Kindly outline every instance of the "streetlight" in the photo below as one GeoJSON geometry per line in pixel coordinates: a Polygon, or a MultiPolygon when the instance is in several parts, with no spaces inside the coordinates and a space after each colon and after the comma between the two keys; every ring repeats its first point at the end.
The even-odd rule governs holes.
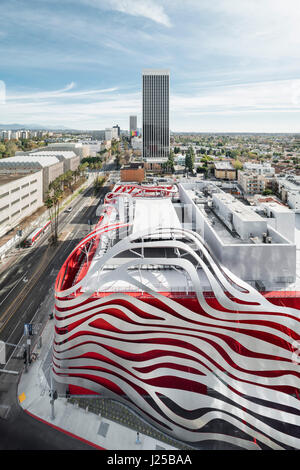
{"type": "Polygon", "coordinates": [[[51,414],[51,420],[53,420],[55,419],[54,406],[54,402],[57,398],[58,396],[57,391],[53,389],[53,372],[52,368],[53,364],[52,363],[50,371],[50,375],[51,387],[49,395],[50,396],[51,414]]]}

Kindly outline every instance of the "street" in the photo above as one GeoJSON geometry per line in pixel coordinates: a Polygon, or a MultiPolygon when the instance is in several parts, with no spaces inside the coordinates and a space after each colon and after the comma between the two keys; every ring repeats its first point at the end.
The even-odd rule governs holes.
{"type": "MultiPolygon", "coordinates": [[[[7,363],[4,369],[19,372],[24,368],[23,349],[15,347],[24,336],[24,324],[29,323],[33,324],[33,334],[32,341],[37,341],[40,332],[49,319],[49,313],[53,311],[54,297],[54,286],[57,275],[63,263],[76,244],[91,230],[91,226],[97,221],[95,214],[100,201],[108,190],[107,186],[103,187],[94,198],[92,184],[77,197],[72,204],[72,209],[71,213],[61,212],[59,225],[60,239],[57,246],[48,245],[49,231],[32,248],[22,249],[19,258],[5,271],[0,274],[0,340],[10,344],[6,349],[6,355],[7,363]]],[[[35,420],[22,411],[17,401],[17,389],[18,375],[0,373],[0,449],[67,449],[92,448],[77,440],[63,434],[53,428],[35,420]]]]}

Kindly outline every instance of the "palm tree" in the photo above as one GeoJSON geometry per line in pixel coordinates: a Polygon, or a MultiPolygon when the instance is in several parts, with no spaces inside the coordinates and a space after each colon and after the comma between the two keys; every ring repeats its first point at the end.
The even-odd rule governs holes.
{"type": "Polygon", "coordinates": [[[62,198],[63,191],[61,187],[61,182],[59,178],[57,178],[52,182],[50,183],[49,188],[47,194],[47,198],[45,202],[46,207],[48,208],[51,222],[52,236],[53,242],[56,243],[58,238],[58,231],[59,217],[58,219],[59,214],[60,202],[61,196],[62,198]]]}

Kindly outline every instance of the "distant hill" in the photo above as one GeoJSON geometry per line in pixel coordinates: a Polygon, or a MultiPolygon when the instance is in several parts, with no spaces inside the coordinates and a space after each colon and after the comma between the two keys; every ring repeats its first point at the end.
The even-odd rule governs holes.
{"type": "Polygon", "coordinates": [[[62,126],[58,128],[54,126],[43,126],[35,124],[28,124],[24,125],[24,124],[13,123],[11,124],[0,124],[0,130],[65,130],[73,130],[62,126]]]}

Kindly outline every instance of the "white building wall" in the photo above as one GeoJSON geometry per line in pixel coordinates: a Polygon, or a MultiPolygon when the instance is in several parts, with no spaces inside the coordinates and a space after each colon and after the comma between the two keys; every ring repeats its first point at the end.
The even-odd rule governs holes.
{"type": "Polygon", "coordinates": [[[2,236],[10,230],[18,225],[22,220],[30,215],[43,205],[43,171],[37,171],[13,180],[5,184],[1,184],[0,189],[0,236],[2,236]]]}
{"type": "Polygon", "coordinates": [[[276,203],[262,203],[261,206],[264,210],[268,218],[267,220],[267,224],[272,226],[279,233],[292,242],[296,241],[295,240],[295,213],[291,210],[287,208],[276,203]]]}
{"type": "MultiPolygon", "coordinates": [[[[207,217],[193,201],[183,185],[179,184],[178,186],[181,202],[191,209],[184,211],[191,216],[191,224],[202,237],[212,255],[222,264],[243,280],[248,281],[261,281],[268,285],[280,282],[294,282],[296,275],[296,245],[292,243],[280,234],[270,226],[268,226],[269,235],[273,238],[274,243],[269,244],[263,243],[256,244],[252,243],[240,243],[232,244],[224,243],[214,229],[209,223],[207,217]]],[[[191,189],[195,186],[191,184],[191,189]]]]}

